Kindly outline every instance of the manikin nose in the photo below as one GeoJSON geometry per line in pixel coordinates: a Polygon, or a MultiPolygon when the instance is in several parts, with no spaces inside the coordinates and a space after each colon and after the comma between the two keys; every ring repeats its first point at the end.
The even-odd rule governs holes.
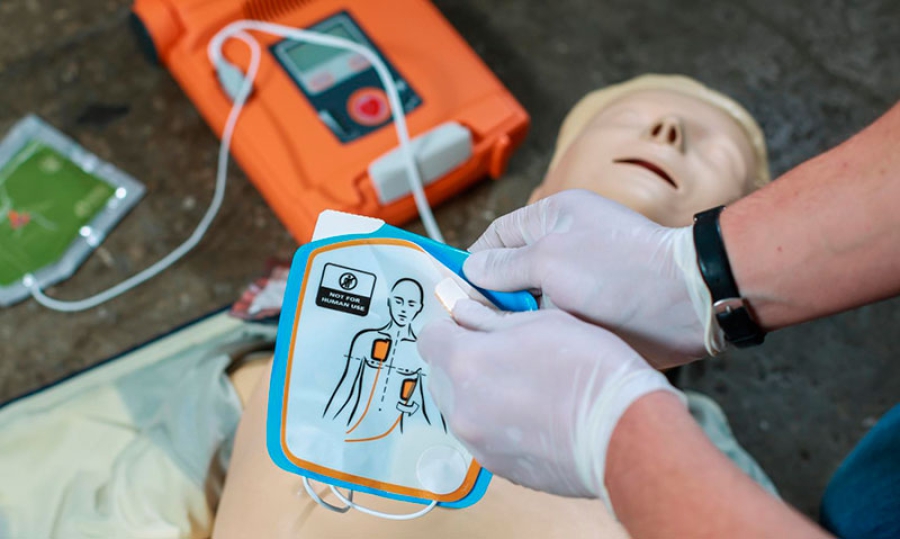
{"type": "Polygon", "coordinates": [[[644,134],[644,137],[656,143],[672,146],[678,151],[683,153],[684,149],[684,130],[682,122],[680,118],[676,116],[665,116],[654,121],[647,129],[644,134]]]}

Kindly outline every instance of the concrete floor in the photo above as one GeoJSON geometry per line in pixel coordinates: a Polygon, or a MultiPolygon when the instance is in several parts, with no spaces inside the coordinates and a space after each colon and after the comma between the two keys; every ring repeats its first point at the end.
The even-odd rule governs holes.
{"type": "MultiPolygon", "coordinates": [[[[533,131],[502,181],[482,184],[435,211],[451,243],[468,246],[494,217],[521,206],[548,164],[558,124],[569,107],[587,91],[645,72],[671,72],[689,74],[739,99],[758,118],[766,132],[775,175],[851,136],[900,98],[900,4],[894,0],[768,0],[731,2],[627,0],[438,0],[437,5],[533,115],[533,131]]],[[[137,51],[127,24],[128,0],[16,0],[0,3],[0,133],[26,113],[37,113],[91,150],[142,180],[149,193],[76,275],[51,293],[62,298],[80,298],[117,282],[158,259],[190,233],[211,197],[217,141],[166,71],[148,65],[137,51]]],[[[787,500],[814,517],[824,485],[844,455],[900,394],[900,301],[894,300],[772,335],[764,347],[691,367],[683,376],[686,386],[706,392],[722,402],[740,440],[769,472],[787,500]]],[[[30,301],[0,312],[0,402],[49,383],[233,301],[246,283],[262,272],[268,257],[288,257],[296,246],[249,183],[236,169],[231,175],[225,205],[210,234],[193,254],[167,273],[125,297],[86,313],[67,315],[50,312],[30,301]]]]}

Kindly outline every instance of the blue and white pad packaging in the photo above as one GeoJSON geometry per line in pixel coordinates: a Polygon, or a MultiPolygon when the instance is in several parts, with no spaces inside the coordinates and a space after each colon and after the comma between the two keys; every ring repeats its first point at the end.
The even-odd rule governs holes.
{"type": "Polygon", "coordinates": [[[453,436],[428,392],[429,369],[417,353],[417,334],[426,322],[450,315],[435,295],[435,285],[450,278],[471,297],[506,311],[536,310],[536,300],[528,293],[495,293],[477,290],[460,278],[467,253],[387,225],[383,221],[326,211],[319,218],[313,241],[298,250],[292,263],[278,333],[268,405],[267,444],[270,456],[281,469],[333,486],[409,502],[461,509],[479,501],[492,477],[453,436]]]}

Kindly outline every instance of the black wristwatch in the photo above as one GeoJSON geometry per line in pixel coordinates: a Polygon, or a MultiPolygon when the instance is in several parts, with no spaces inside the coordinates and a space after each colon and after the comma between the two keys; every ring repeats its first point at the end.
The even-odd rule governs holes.
{"type": "Polygon", "coordinates": [[[766,334],[752,316],[736,285],[722,238],[719,217],[725,206],[720,206],[694,215],[693,236],[700,273],[712,296],[714,313],[719,324],[725,335],[726,340],[738,347],[743,348],[763,343],[766,334]]]}

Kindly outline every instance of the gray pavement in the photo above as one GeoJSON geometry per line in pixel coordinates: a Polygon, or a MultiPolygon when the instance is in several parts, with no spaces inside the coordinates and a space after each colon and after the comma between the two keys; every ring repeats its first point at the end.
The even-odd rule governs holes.
{"type": "MultiPolygon", "coordinates": [[[[900,98],[900,4],[894,0],[743,1],[559,0],[440,0],[435,3],[533,115],[533,130],[502,180],[484,183],[435,210],[451,244],[468,246],[493,218],[522,205],[548,164],[559,123],[571,104],[590,90],[645,72],[685,73],[735,97],[757,117],[766,133],[775,175],[850,137],[900,98]]],[[[26,113],[37,113],[94,152],[143,181],[149,194],[73,278],[51,292],[60,298],[80,298],[115,283],[158,259],[186,237],[204,212],[212,191],[217,141],[168,73],[145,62],[133,42],[127,22],[129,4],[121,0],[15,0],[0,3],[0,133],[26,113]]],[[[723,405],[741,442],[764,465],[787,500],[813,517],[827,479],[844,456],[882,413],[900,399],[900,301],[894,300],[774,334],[763,347],[691,367],[682,376],[685,385],[710,394],[723,405]]],[[[269,257],[288,258],[296,246],[240,171],[232,172],[225,204],[209,235],[194,253],[164,275],[124,297],[87,313],[62,315],[28,302],[0,312],[0,401],[15,397],[86,367],[231,302],[246,283],[261,273],[269,257]]]]}

